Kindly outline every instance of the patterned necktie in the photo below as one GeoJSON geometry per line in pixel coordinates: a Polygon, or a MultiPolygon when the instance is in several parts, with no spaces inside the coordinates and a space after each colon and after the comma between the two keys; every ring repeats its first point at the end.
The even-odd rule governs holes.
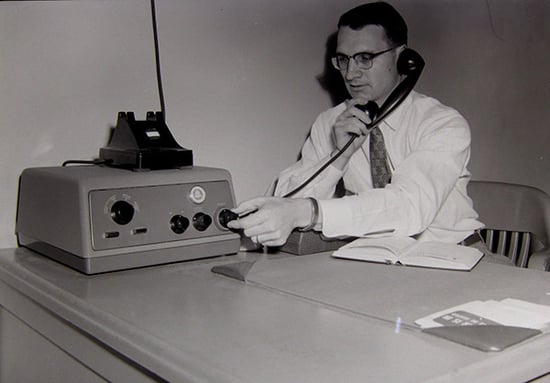
{"type": "Polygon", "coordinates": [[[371,132],[369,142],[370,158],[372,179],[374,188],[383,188],[391,181],[391,173],[387,163],[387,154],[383,135],[379,128],[375,127],[371,132]]]}

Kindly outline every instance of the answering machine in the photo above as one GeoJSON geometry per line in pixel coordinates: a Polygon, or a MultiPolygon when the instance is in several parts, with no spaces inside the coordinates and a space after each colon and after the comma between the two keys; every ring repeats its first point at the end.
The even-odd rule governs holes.
{"type": "Polygon", "coordinates": [[[121,112],[109,146],[100,150],[100,157],[96,164],[30,168],[23,171],[20,177],[16,226],[16,233],[19,244],[87,274],[91,274],[236,253],[240,245],[240,236],[226,228],[235,201],[229,172],[222,169],[193,166],[192,152],[179,146],[166,127],[162,112],[148,112],[146,121],[136,121],[132,112],[121,112]]]}

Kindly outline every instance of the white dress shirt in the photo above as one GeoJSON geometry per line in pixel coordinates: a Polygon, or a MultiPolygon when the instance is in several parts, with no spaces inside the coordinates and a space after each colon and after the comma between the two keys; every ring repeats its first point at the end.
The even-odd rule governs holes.
{"type": "MultiPolygon", "coordinates": [[[[470,130],[467,122],[457,111],[443,105],[436,100],[413,91],[402,104],[385,119],[379,126],[383,133],[392,171],[391,183],[382,189],[373,189],[370,170],[368,137],[363,146],[352,157],[343,172],[331,165],[312,182],[292,197],[314,197],[318,200],[322,215],[322,232],[326,237],[391,235],[400,236],[413,236],[420,240],[435,240],[458,243],[483,225],[477,220],[477,216],[466,190],[470,175],[467,166],[470,155],[470,130]],[[333,198],[337,184],[342,177],[349,196],[333,198]]],[[[302,149],[300,160],[279,174],[274,195],[281,196],[297,187],[327,161],[335,148],[332,138],[332,126],[337,118],[347,107],[343,103],[320,114],[314,123],[311,132],[302,149]]]]}

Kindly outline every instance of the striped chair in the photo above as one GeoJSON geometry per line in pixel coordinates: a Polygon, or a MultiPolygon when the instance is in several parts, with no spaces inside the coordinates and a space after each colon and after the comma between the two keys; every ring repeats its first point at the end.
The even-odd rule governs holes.
{"type": "Polygon", "coordinates": [[[541,190],[533,187],[508,183],[488,181],[470,181],[468,188],[468,194],[472,199],[480,220],[486,227],[479,232],[488,247],[492,252],[506,255],[514,261],[517,266],[550,271],[550,196],[541,190]]]}

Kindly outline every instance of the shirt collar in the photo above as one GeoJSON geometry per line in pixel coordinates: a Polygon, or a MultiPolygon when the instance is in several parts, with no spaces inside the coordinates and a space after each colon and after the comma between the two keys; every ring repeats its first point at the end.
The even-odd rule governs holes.
{"type": "Polygon", "coordinates": [[[412,102],[413,94],[414,96],[415,91],[411,91],[411,92],[399,106],[392,112],[386,117],[382,123],[387,126],[394,131],[398,129],[402,125],[401,122],[404,114],[412,102]]]}

